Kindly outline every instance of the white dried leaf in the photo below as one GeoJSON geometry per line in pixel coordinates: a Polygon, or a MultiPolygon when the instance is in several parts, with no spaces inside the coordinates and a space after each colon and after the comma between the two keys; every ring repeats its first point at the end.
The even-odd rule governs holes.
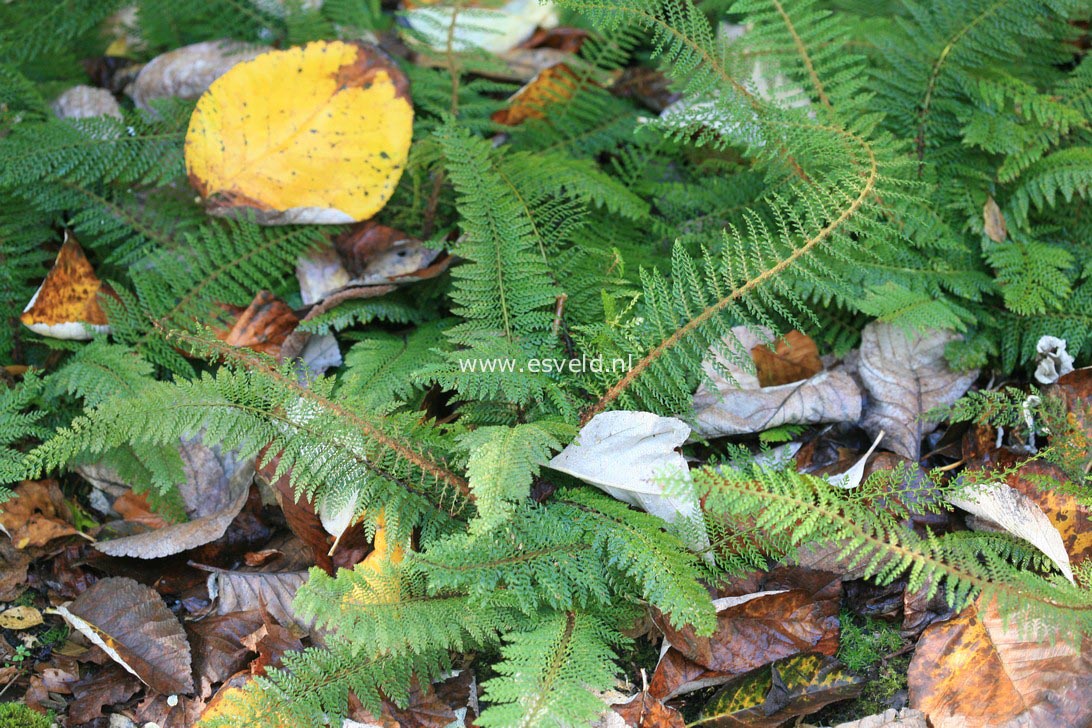
{"type": "Polygon", "coordinates": [[[1047,516],[1035,502],[1004,483],[989,483],[970,486],[948,500],[952,504],[976,516],[996,525],[1005,531],[1032,544],[1050,558],[1069,581],[1073,583],[1074,579],[1068,553],[1060,534],[1047,516]]]}
{"type": "Polygon", "coordinates": [[[1037,344],[1035,379],[1042,384],[1053,384],[1062,376],[1074,370],[1074,357],[1066,351],[1067,341],[1053,336],[1045,335],[1040,338],[1037,344]]]}
{"type": "Polygon", "coordinates": [[[150,101],[161,98],[174,97],[185,99],[198,99],[215,80],[239,63],[250,60],[267,51],[266,47],[251,45],[229,40],[211,40],[182,47],[158,56],[142,68],[136,79],[126,91],[138,108],[148,109],[150,101]]]}
{"type": "Polygon", "coordinates": [[[118,102],[108,90],[84,85],[78,85],[64,91],[52,104],[52,109],[57,117],[63,119],[78,119],[102,116],[110,116],[121,120],[122,116],[118,102]]]}
{"type": "Polygon", "coordinates": [[[895,453],[916,461],[919,457],[922,438],[936,428],[937,423],[925,420],[923,415],[930,410],[952,404],[966,392],[978,376],[978,370],[957,373],[949,368],[944,357],[945,347],[960,336],[954,332],[935,330],[910,333],[890,324],[873,321],[862,330],[859,365],[860,376],[871,397],[861,425],[874,437],[881,431],[887,434],[886,446],[895,453]]]}
{"type": "Polygon", "coordinates": [[[497,54],[505,53],[530,36],[537,27],[552,28],[560,21],[553,3],[534,0],[511,0],[498,8],[459,8],[458,12],[451,6],[421,6],[405,11],[404,16],[409,24],[433,50],[446,51],[450,41],[451,51],[465,51],[477,48],[497,54]]]}
{"type": "Polygon", "coordinates": [[[683,455],[676,450],[689,438],[691,430],[683,421],[646,412],[613,411],[599,414],[583,427],[575,440],[550,461],[549,467],[573,476],[598,487],[617,499],[639,508],[670,523],[681,517],[693,523],[700,531],[691,546],[697,548],[707,545],[700,505],[693,495],[665,495],[663,483],[676,479],[690,481],[689,468],[683,455]]]}

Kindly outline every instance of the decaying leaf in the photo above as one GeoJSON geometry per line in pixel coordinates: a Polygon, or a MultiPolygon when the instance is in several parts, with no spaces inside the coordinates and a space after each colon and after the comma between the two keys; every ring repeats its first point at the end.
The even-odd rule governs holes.
{"type": "Polygon", "coordinates": [[[682,454],[677,451],[690,435],[690,429],[683,421],[646,412],[614,411],[598,414],[583,427],[575,440],[550,461],[549,467],[573,476],[598,487],[612,496],[672,523],[680,516],[698,525],[703,524],[700,506],[692,495],[665,495],[663,483],[673,479],[689,480],[689,468],[682,454]]]}
{"type": "MultiPolygon", "coordinates": [[[[856,720],[838,724],[833,728],[929,728],[925,716],[922,712],[909,708],[904,708],[900,710],[889,709],[879,714],[869,716],[856,720]]],[[[805,725],[800,728],[813,728],[805,725]]]]}
{"type": "Polygon", "coordinates": [[[1034,501],[1004,483],[975,483],[948,497],[952,504],[999,527],[1005,531],[1032,544],[1049,557],[1068,580],[1075,582],[1068,554],[1060,534],[1047,516],[1034,501]]]}
{"type": "Polygon", "coordinates": [[[1003,243],[1007,238],[1007,232],[1006,221],[1000,208],[994,199],[989,195],[983,208],[983,224],[986,235],[995,243],[1003,243]]]}
{"type": "Polygon", "coordinates": [[[566,100],[572,97],[577,89],[578,79],[568,65],[559,63],[541,71],[509,99],[506,107],[493,113],[492,120],[503,125],[515,126],[528,119],[542,119],[546,112],[546,107],[550,104],[566,100]]]}
{"type": "Polygon", "coordinates": [[[367,219],[379,211],[390,197],[402,173],[410,145],[413,114],[405,76],[379,49],[362,44],[334,41],[270,52],[236,66],[215,81],[198,102],[186,134],[185,157],[189,179],[214,215],[234,215],[251,211],[262,224],[343,223],[367,219]],[[269,86],[269,78],[279,79],[274,88],[269,86]]]}
{"type": "MultiPolygon", "coordinates": [[[[31,562],[31,557],[17,548],[9,540],[0,538],[0,602],[11,602],[26,589],[27,568],[31,562]]],[[[0,506],[1,513],[4,506],[0,506]]]]}
{"type": "Polygon", "coordinates": [[[1086,638],[1081,646],[1058,639],[1052,642],[1029,632],[1026,625],[1011,624],[1006,627],[994,604],[984,605],[980,600],[949,621],[933,624],[925,630],[918,643],[908,674],[911,706],[924,712],[934,728],[983,728],[997,726],[1035,726],[1052,727],[1088,725],[1092,720],[1092,703],[1087,699],[1092,692],[1092,639],[1086,638]]]}
{"type": "Polygon", "coordinates": [[[156,57],[142,68],[136,79],[126,90],[138,108],[149,109],[149,101],[170,97],[186,99],[196,99],[204,93],[215,80],[239,63],[250,60],[265,52],[268,48],[227,40],[212,40],[181,47],[156,57]]]}
{"type": "Polygon", "coordinates": [[[633,696],[628,702],[612,704],[612,710],[624,720],[626,726],[633,728],[685,728],[686,724],[681,713],[674,709],[666,706],[659,700],[653,697],[645,690],[633,696]]]}
{"type": "Polygon", "coordinates": [[[99,581],[73,601],[56,609],[67,621],[119,664],[154,690],[165,695],[192,692],[191,651],[181,624],[165,605],[156,591],[131,579],[112,576],[99,581]]]}
{"type": "Polygon", "coordinates": [[[0,629],[21,630],[29,629],[42,624],[44,620],[40,611],[33,607],[29,606],[15,606],[0,612],[0,629]]]}
{"type": "MultiPolygon", "coordinates": [[[[778,386],[762,387],[749,354],[755,349],[764,346],[771,337],[762,338],[747,328],[733,327],[732,336],[722,341],[723,351],[715,347],[710,353],[712,358],[703,365],[709,380],[700,385],[694,397],[694,412],[697,432],[706,437],[756,433],[785,424],[811,424],[825,422],[857,421],[861,411],[861,394],[854,380],[842,370],[822,371],[804,380],[778,386]],[[740,365],[740,361],[750,362],[747,369],[740,365]]],[[[801,343],[800,350],[805,353],[805,346],[801,343]]]]}
{"type": "Polygon", "coordinates": [[[141,682],[120,666],[112,663],[84,677],[72,685],[73,700],[68,707],[68,719],[71,724],[80,725],[90,722],[101,717],[103,708],[127,701],[141,689],[141,682]]]}
{"type": "Polygon", "coordinates": [[[85,85],[78,85],[68,89],[57,97],[51,106],[57,118],[70,118],[77,119],[104,116],[109,116],[120,119],[122,115],[117,101],[108,90],[85,85]]]}
{"type": "Polygon", "coordinates": [[[703,709],[699,724],[711,728],[774,728],[794,717],[812,713],[831,703],[854,697],[860,694],[866,680],[843,669],[838,660],[822,655],[808,654],[785,659],[759,669],[727,685],[715,694],[703,709]]]}
{"type": "Polygon", "coordinates": [[[262,615],[257,609],[220,615],[213,615],[187,625],[194,656],[194,671],[198,680],[198,694],[206,698],[212,694],[212,686],[227,679],[246,666],[250,655],[250,649],[242,641],[263,625],[262,615]]]}
{"type": "Polygon", "coordinates": [[[201,567],[210,572],[208,583],[209,594],[217,601],[217,614],[223,615],[235,612],[255,610],[264,608],[279,623],[286,626],[294,626],[306,633],[311,627],[297,616],[292,606],[292,602],[298,589],[308,578],[308,571],[279,572],[265,571],[233,571],[201,567]]]}
{"type": "Polygon", "coordinates": [[[533,0],[509,0],[499,7],[462,7],[430,2],[408,2],[405,15],[409,24],[433,50],[446,51],[450,45],[451,50],[464,51],[478,48],[498,54],[508,51],[530,36],[537,27],[555,27],[558,23],[557,12],[552,3],[533,0]]]}
{"type": "Polygon", "coordinates": [[[7,533],[16,548],[41,547],[55,539],[80,533],[69,522],[69,511],[59,487],[55,481],[25,481],[15,488],[15,496],[0,505],[0,529],[7,533]]]}
{"type": "Polygon", "coordinates": [[[953,403],[965,393],[978,376],[978,371],[956,372],[948,367],[944,354],[946,345],[960,337],[956,333],[938,330],[910,333],[890,324],[874,322],[863,328],[859,364],[860,376],[872,398],[861,423],[874,438],[881,431],[886,432],[885,447],[900,455],[916,461],[919,457],[922,438],[934,430],[937,423],[922,419],[929,410],[953,403]]]}
{"type": "Polygon", "coordinates": [[[768,344],[760,344],[752,347],[750,353],[755,365],[757,377],[761,387],[778,386],[808,379],[822,371],[823,367],[816,344],[810,337],[794,329],[775,342],[772,350],[768,344]]]}
{"type": "Polygon", "coordinates": [[[1071,564],[1077,565],[1092,556],[1092,507],[1080,502],[1073,494],[1060,491],[1067,478],[1058,466],[1039,460],[1033,460],[1023,464],[1014,472],[1008,476],[1008,484],[1022,495],[1037,505],[1058,531],[1071,564]]]}
{"type": "Polygon", "coordinates": [[[158,558],[183,552],[211,542],[221,537],[246,503],[255,470],[254,459],[239,460],[233,451],[224,452],[218,447],[208,447],[195,438],[182,443],[181,452],[186,480],[179,487],[191,520],[138,534],[110,540],[99,541],[95,545],[98,550],[112,556],[127,556],[146,559],[158,558]]]}
{"type": "Polygon", "coordinates": [[[90,340],[94,334],[110,332],[107,317],[99,302],[99,294],[109,292],[98,278],[76,239],[66,232],[65,239],[52,268],[20,316],[20,321],[31,330],[43,336],[61,339],[90,340]]]}

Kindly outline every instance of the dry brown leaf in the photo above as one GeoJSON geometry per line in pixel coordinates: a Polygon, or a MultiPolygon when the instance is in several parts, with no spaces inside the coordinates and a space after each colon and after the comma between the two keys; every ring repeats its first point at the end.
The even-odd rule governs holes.
{"type": "Polygon", "coordinates": [[[695,431],[702,436],[709,437],[755,433],[785,424],[811,424],[825,422],[854,422],[861,416],[861,394],[854,380],[842,370],[823,371],[803,381],[763,388],[756,373],[751,351],[766,344],[773,336],[766,332],[761,336],[744,327],[733,327],[732,334],[710,353],[711,359],[702,365],[709,379],[700,385],[694,396],[695,431]]]}
{"type": "Polygon", "coordinates": [[[919,458],[922,438],[934,430],[937,424],[923,419],[923,415],[930,410],[953,403],[966,392],[978,375],[978,371],[956,372],[949,368],[944,357],[946,345],[960,337],[955,333],[937,330],[911,333],[889,324],[874,321],[863,328],[858,372],[872,398],[861,423],[874,438],[882,431],[886,434],[885,447],[916,462],[919,458]]]}
{"type": "Polygon", "coordinates": [[[261,614],[257,609],[220,615],[214,615],[186,625],[194,655],[194,669],[197,679],[198,695],[207,698],[212,694],[212,685],[226,680],[247,665],[252,650],[243,644],[243,640],[264,625],[261,614]]]}
{"type": "Polygon", "coordinates": [[[1092,692],[1092,639],[1086,638],[1081,646],[1058,639],[1054,643],[1032,634],[1021,635],[1020,625],[1005,627],[995,605],[983,606],[980,601],[949,621],[930,625],[920,637],[908,674],[911,706],[924,712],[933,728],[980,728],[1002,726],[1029,726],[1047,728],[1088,725],[1092,720],[1092,703],[1087,699],[1092,692]]]}
{"type": "Polygon", "coordinates": [[[633,728],[685,728],[686,723],[681,713],[674,709],[666,706],[647,691],[642,691],[631,698],[628,702],[615,704],[611,706],[615,713],[623,718],[626,726],[633,728]]]}
{"type": "MultiPolygon", "coordinates": [[[[31,561],[30,556],[18,549],[9,540],[0,538],[0,602],[9,602],[14,600],[26,589],[27,573],[27,568],[31,561]]],[[[1,514],[3,506],[0,506],[1,514]]]]}
{"type": "Polygon", "coordinates": [[[107,317],[100,304],[100,294],[110,294],[109,289],[102,284],[75,238],[66,232],[65,239],[52,268],[21,314],[20,321],[31,330],[43,336],[61,339],[90,340],[94,334],[109,332],[107,317]]]}
{"type": "Polygon", "coordinates": [[[134,713],[141,726],[153,725],[162,728],[193,728],[197,723],[206,707],[205,703],[202,699],[183,696],[178,696],[176,700],[167,695],[159,694],[149,694],[135,708],[134,713]]]}
{"type": "Polygon", "coordinates": [[[69,724],[81,725],[101,717],[103,708],[126,702],[142,688],[141,683],[119,665],[111,664],[93,672],[72,685],[73,700],[69,703],[67,716],[69,724]]]}
{"type": "Polygon", "coordinates": [[[145,559],[160,558],[196,548],[220,538],[245,505],[255,470],[253,459],[240,461],[233,452],[222,452],[219,447],[208,447],[195,438],[182,443],[181,452],[186,479],[179,487],[191,520],[135,535],[95,543],[97,550],[112,556],[128,556],[145,559]]]}
{"type": "Polygon", "coordinates": [[[138,108],[149,109],[149,101],[170,97],[195,99],[205,92],[213,82],[237,64],[254,58],[266,51],[267,47],[250,45],[230,40],[212,40],[181,47],[158,56],[142,68],[136,79],[126,91],[138,108]]]}
{"type": "Polygon", "coordinates": [[[989,195],[983,208],[983,220],[984,230],[987,236],[995,243],[1003,243],[1007,238],[1007,231],[1006,222],[1002,212],[994,199],[989,195]]]}
{"type": "Polygon", "coordinates": [[[59,487],[54,480],[26,481],[15,488],[15,496],[0,505],[0,527],[11,539],[12,544],[19,549],[44,546],[52,540],[80,533],[68,521],[69,510],[59,487]]]}
{"type": "Polygon", "coordinates": [[[507,102],[506,107],[494,112],[491,118],[494,122],[509,126],[515,126],[529,119],[541,119],[547,114],[549,105],[570,99],[576,92],[578,80],[572,70],[565,63],[559,63],[541,71],[529,82],[517,91],[507,102]]]}
{"type": "Polygon", "coordinates": [[[154,690],[165,695],[192,692],[194,687],[191,669],[191,651],[181,624],[165,605],[156,591],[131,579],[120,577],[110,577],[99,581],[73,601],[57,608],[58,612],[76,629],[108,654],[111,658],[154,690]]]}
{"type": "Polygon", "coordinates": [[[201,567],[210,572],[208,592],[217,601],[217,615],[264,608],[281,625],[295,627],[306,633],[311,625],[298,618],[292,607],[292,602],[298,589],[308,578],[308,571],[282,572],[250,571],[233,571],[201,567]]]}
{"type": "Polygon", "coordinates": [[[838,724],[833,728],[928,728],[926,717],[922,712],[908,708],[904,708],[900,710],[889,709],[882,713],[865,717],[858,720],[838,724]]]}
{"type": "Polygon", "coordinates": [[[358,43],[322,41],[284,50],[272,51],[236,66],[212,83],[198,102],[186,135],[185,158],[190,181],[214,215],[236,216],[252,212],[260,224],[344,223],[368,219],[381,209],[393,193],[407,159],[412,131],[413,110],[404,73],[376,47],[358,43]],[[269,78],[279,79],[271,88],[269,78]]]}
{"type": "Polygon", "coordinates": [[[217,338],[232,346],[249,348],[278,358],[285,339],[294,331],[300,320],[289,306],[268,291],[263,290],[258,292],[247,308],[240,314],[229,330],[220,330],[216,332],[217,338]]]}
{"type": "Polygon", "coordinates": [[[794,329],[775,342],[775,347],[772,351],[768,345],[760,344],[752,348],[750,353],[755,365],[758,379],[761,387],[777,386],[805,380],[823,371],[823,365],[815,342],[805,334],[794,329]]]}

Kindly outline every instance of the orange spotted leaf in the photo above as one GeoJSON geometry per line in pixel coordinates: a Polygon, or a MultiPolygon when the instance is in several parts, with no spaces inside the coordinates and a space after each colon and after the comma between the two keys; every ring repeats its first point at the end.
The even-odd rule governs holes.
{"type": "Polygon", "coordinates": [[[96,333],[109,332],[106,315],[99,303],[99,293],[108,291],[98,278],[79,244],[74,237],[66,233],[65,241],[60,250],[54,265],[22,313],[20,320],[31,330],[43,336],[62,339],[89,340],[96,333]]]}
{"type": "Polygon", "coordinates": [[[252,211],[260,224],[344,223],[369,219],[387,203],[402,173],[411,141],[413,114],[405,75],[379,49],[365,44],[334,41],[272,51],[234,67],[214,82],[199,100],[189,124],[185,147],[186,168],[192,185],[205,200],[210,213],[226,217],[252,211]]]}
{"type": "Polygon", "coordinates": [[[577,78],[566,64],[560,63],[543,70],[515,94],[511,98],[507,107],[496,112],[491,117],[494,122],[510,126],[515,126],[528,119],[539,119],[544,118],[548,105],[570,99],[576,90],[577,78]]]}

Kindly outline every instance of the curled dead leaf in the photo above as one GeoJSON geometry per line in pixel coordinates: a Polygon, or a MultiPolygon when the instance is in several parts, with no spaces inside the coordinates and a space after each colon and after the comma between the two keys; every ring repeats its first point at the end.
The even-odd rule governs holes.
{"type": "Polygon", "coordinates": [[[178,48],[158,56],[143,67],[135,80],[126,91],[138,108],[148,109],[150,100],[173,97],[185,99],[195,99],[205,92],[213,82],[237,64],[254,58],[266,51],[265,47],[221,39],[206,41],[178,48]]]}
{"type": "Polygon", "coordinates": [[[101,283],[76,239],[66,232],[65,239],[52,268],[21,314],[20,321],[31,330],[43,336],[61,339],[90,340],[94,334],[110,332],[107,317],[99,303],[100,293],[109,293],[109,289],[101,283]]]}

